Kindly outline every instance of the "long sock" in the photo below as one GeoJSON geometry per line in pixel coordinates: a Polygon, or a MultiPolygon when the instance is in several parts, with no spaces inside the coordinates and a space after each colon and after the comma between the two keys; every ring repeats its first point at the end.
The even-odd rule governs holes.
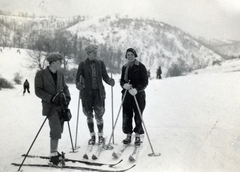
{"type": "Polygon", "coordinates": [[[53,153],[58,151],[58,139],[50,139],[50,153],[53,153]]]}
{"type": "Polygon", "coordinates": [[[88,123],[87,122],[88,126],[90,133],[94,133],[94,123],[92,121],[91,123],[88,123]]]}
{"type": "Polygon", "coordinates": [[[103,123],[99,124],[97,124],[98,129],[98,133],[103,133],[103,123]]]}

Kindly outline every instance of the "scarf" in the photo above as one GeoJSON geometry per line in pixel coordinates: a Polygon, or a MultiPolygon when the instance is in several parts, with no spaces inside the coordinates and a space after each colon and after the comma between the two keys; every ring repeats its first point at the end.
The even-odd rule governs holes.
{"type": "Polygon", "coordinates": [[[130,67],[134,64],[139,64],[139,62],[135,59],[134,61],[130,62],[129,62],[126,64],[125,65],[126,68],[124,76],[124,79],[127,83],[128,81],[128,77],[129,67],[130,67]]]}

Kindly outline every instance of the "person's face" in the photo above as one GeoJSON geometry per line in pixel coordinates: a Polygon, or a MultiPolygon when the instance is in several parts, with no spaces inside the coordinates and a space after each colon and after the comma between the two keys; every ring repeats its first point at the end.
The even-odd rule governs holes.
{"type": "Polygon", "coordinates": [[[135,55],[131,52],[127,52],[127,58],[129,61],[130,62],[134,61],[135,59],[135,55]]]}
{"type": "Polygon", "coordinates": [[[88,53],[90,60],[92,60],[96,58],[97,56],[97,50],[95,50],[91,51],[90,53],[88,53]]]}
{"type": "Polygon", "coordinates": [[[60,69],[62,64],[62,60],[58,60],[53,62],[53,66],[55,70],[59,70],[60,69]]]}

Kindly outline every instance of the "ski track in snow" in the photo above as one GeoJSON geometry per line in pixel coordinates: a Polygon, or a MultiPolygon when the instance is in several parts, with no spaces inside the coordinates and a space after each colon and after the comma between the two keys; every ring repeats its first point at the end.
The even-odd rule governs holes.
{"type": "MultiPolygon", "coordinates": [[[[148,140],[146,136],[134,168],[129,171],[134,172],[144,171],[195,172],[209,171],[236,172],[240,167],[240,136],[239,131],[240,119],[239,115],[240,107],[240,91],[239,87],[240,79],[240,72],[227,72],[219,67],[218,72],[212,72],[209,68],[207,73],[171,78],[165,78],[162,80],[150,80],[146,92],[147,105],[143,114],[143,118],[155,153],[161,153],[161,156],[155,157],[149,157],[148,154],[152,152],[148,140]]],[[[21,163],[23,159],[22,154],[26,153],[32,142],[44,119],[41,113],[41,100],[34,95],[34,81],[35,72],[22,67],[26,60],[22,49],[22,56],[16,54],[16,49],[12,49],[0,54],[0,74],[11,81],[14,73],[20,71],[30,82],[30,88],[31,94],[22,95],[22,85],[14,85],[15,89],[4,89],[0,91],[1,98],[0,101],[1,111],[0,120],[2,123],[0,126],[0,146],[1,150],[0,161],[0,171],[17,171],[18,168],[10,165],[12,162],[21,163]],[[13,58],[8,68],[9,62],[5,58],[13,58]],[[5,71],[10,68],[10,73],[5,71]]],[[[87,127],[86,118],[83,114],[80,106],[78,138],[77,144],[82,147],[75,153],[69,153],[71,150],[71,145],[67,123],[65,126],[63,135],[59,145],[59,150],[65,152],[67,158],[76,159],[82,159],[84,153],[87,147],[86,143],[90,137],[87,127]]],[[[49,156],[49,129],[48,122],[46,122],[29,154],[49,156]]],[[[73,139],[75,146],[75,140],[78,97],[79,93],[74,84],[68,84],[71,93],[72,99],[70,106],[73,117],[70,122],[73,139]]],[[[104,133],[109,139],[112,129],[111,94],[111,87],[105,84],[105,88],[107,93],[106,106],[106,111],[104,117],[104,133]]],[[[120,75],[114,75],[116,83],[113,89],[114,114],[114,118],[116,118],[121,102],[121,96],[119,82],[120,75]]],[[[114,149],[119,149],[122,141],[125,137],[121,129],[122,118],[120,114],[114,134],[114,149]]],[[[48,169],[28,167],[22,167],[24,172],[73,171],[73,170],[48,169]]],[[[112,151],[106,149],[101,155],[97,162],[110,162],[115,160],[111,157],[112,151]]],[[[125,160],[115,168],[127,167],[132,164],[127,160],[132,150],[128,148],[121,157],[125,160]]],[[[46,160],[35,159],[27,158],[25,163],[46,163],[46,160]]],[[[72,165],[82,165],[76,163],[72,165]]]]}

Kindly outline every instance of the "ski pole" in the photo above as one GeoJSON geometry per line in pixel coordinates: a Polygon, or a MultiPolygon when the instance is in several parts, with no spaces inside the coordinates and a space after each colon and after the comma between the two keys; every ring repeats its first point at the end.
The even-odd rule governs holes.
{"type": "Polygon", "coordinates": [[[21,92],[23,91],[23,89],[15,95],[16,96],[21,92]]]}
{"type": "Polygon", "coordinates": [[[146,132],[147,137],[152,151],[153,152],[147,155],[152,156],[160,156],[161,154],[160,153],[156,154],[155,153],[153,149],[153,147],[150,140],[146,127],[144,122],[142,116],[141,110],[140,110],[138,102],[135,95],[133,96],[138,110],[141,120],[143,124],[144,128],[146,132]]]}
{"type": "Polygon", "coordinates": [[[105,145],[103,148],[106,150],[110,149],[111,150],[114,148],[111,146],[110,145],[111,140],[113,136],[114,130],[116,126],[116,124],[118,120],[119,116],[122,106],[123,103],[127,92],[127,90],[125,90],[121,103],[118,113],[117,118],[116,116],[115,125],[114,123],[113,127],[110,139],[108,145],[105,145]]]}
{"type": "Polygon", "coordinates": [[[81,146],[77,146],[77,142],[78,130],[79,114],[80,108],[80,90],[79,92],[78,105],[77,116],[76,129],[75,142],[75,149],[79,149],[80,147],[81,146]]]}
{"type": "MultiPolygon", "coordinates": [[[[114,127],[113,129],[114,125],[114,118],[113,105],[113,86],[111,86],[111,102],[112,116],[112,130],[114,131],[114,127]]],[[[114,132],[113,133],[113,136],[112,139],[114,145],[114,132]]],[[[111,79],[112,77],[112,72],[111,74],[111,79]]]]}
{"type": "MultiPolygon", "coordinates": [[[[30,147],[25,155],[23,160],[20,166],[19,167],[18,171],[20,171],[21,168],[23,164],[31,149],[37,138],[45,123],[48,117],[47,115],[39,130],[38,131],[38,132],[33,141],[30,147]]],[[[52,107],[50,111],[51,113],[52,109],[52,107]]]]}
{"type": "Polygon", "coordinates": [[[70,127],[69,121],[67,121],[68,125],[69,132],[71,144],[72,146],[72,152],[70,153],[76,153],[78,151],[74,151],[74,149],[72,137],[70,127]]]}

